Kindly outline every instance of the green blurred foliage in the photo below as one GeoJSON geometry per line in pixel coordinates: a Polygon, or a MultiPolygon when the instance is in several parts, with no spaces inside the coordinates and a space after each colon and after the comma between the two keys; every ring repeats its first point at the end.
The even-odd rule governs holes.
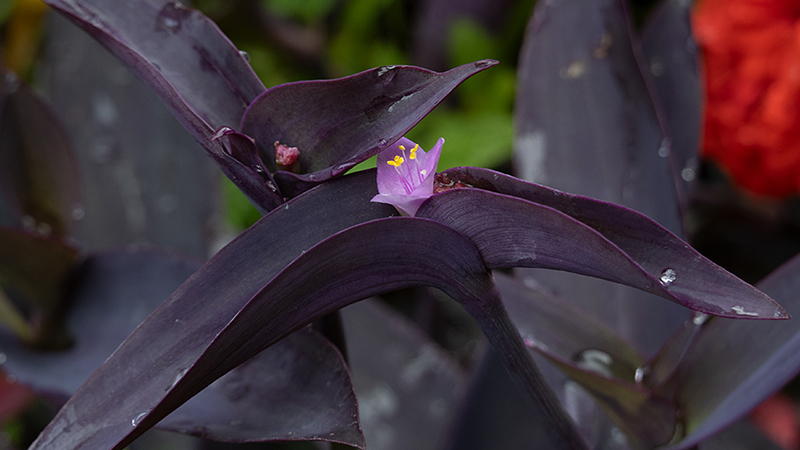
{"type": "MultiPolygon", "coordinates": [[[[219,0],[198,0],[194,4],[215,20],[238,47],[249,54],[251,66],[267,87],[298,80],[342,77],[383,65],[415,64],[410,51],[413,43],[415,21],[425,2],[417,0],[241,0],[230,2],[219,0]],[[318,50],[299,54],[288,42],[306,40],[309,35],[319,38],[318,50]],[[281,33],[297,32],[286,40],[276,38],[272,28],[276,22],[292,24],[290,28],[282,28],[281,33]]],[[[534,0],[515,0],[509,9],[506,24],[492,33],[476,21],[463,17],[442,24],[446,29],[445,59],[442,66],[453,67],[483,59],[497,59],[500,64],[466,81],[437,108],[408,133],[408,137],[429,150],[440,136],[446,140],[438,170],[467,165],[497,168],[510,160],[513,139],[513,105],[516,75],[516,60],[534,0]]],[[[246,227],[259,218],[259,214],[236,188],[226,180],[224,190],[228,203],[228,221],[237,228],[246,227]]],[[[373,158],[354,169],[360,170],[376,165],[373,158]]]]}

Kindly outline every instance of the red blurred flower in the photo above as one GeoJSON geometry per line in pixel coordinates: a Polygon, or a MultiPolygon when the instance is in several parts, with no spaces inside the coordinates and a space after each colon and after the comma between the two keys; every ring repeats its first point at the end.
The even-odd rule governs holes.
{"type": "Polygon", "coordinates": [[[706,110],[702,148],[704,156],[719,163],[737,183],[753,193],[780,198],[800,192],[800,0],[701,0],[693,12],[693,27],[696,38],[703,51],[706,88],[706,110]]]}

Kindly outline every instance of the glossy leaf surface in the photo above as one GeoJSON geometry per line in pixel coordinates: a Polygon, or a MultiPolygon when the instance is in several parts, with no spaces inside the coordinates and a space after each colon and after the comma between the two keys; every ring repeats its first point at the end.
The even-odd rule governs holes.
{"type": "MultiPolygon", "coordinates": [[[[229,319],[212,319],[221,325],[213,335],[203,340],[197,328],[187,333],[195,321],[185,313],[175,314],[182,291],[210,278],[196,275],[177,293],[145,321],[137,330],[70,400],[39,438],[32,448],[71,448],[122,447],[214,380],[303,325],[343,306],[375,293],[416,284],[448,285],[451,278],[460,280],[479,293],[493,285],[471,243],[455,232],[433,222],[410,219],[372,222],[346,230],[307,250],[273,279],[262,281],[266,286],[229,319]],[[145,375],[130,372],[131,361],[142,360],[140,343],[147,342],[150,349],[155,347],[153,326],[160,326],[159,338],[178,343],[145,357],[160,369],[145,375]],[[125,404],[110,411],[97,408],[97,398],[110,389],[127,399],[125,404]],[[459,257],[448,261],[444,256],[425,260],[422,256],[430,254],[430,245],[439,241],[459,257]],[[72,433],[68,432],[75,420],[96,424],[72,433]],[[171,324],[176,320],[187,325],[164,332],[165,321],[171,324]],[[336,263],[334,254],[349,261],[347,266],[336,263]]],[[[206,267],[215,266],[213,259],[206,267]]],[[[455,286],[456,291],[468,287],[455,286]]],[[[205,328],[213,326],[206,321],[205,328]]]]}
{"type": "MultiPolygon", "coordinates": [[[[675,165],[671,162],[670,137],[638,60],[639,44],[627,10],[627,2],[620,0],[578,0],[567,2],[537,2],[520,54],[515,115],[517,126],[515,141],[515,170],[520,178],[568,192],[619,204],[643,213],[674,233],[681,235],[675,165]]],[[[647,355],[655,353],[663,342],[689,315],[671,303],[656,302],[637,291],[563,273],[549,273],[540,277],[535,270],[523,272],[608,323],[647,355]],[[604,300],[601,304],[593,300],[601,296],[604,300]]]]}
{"type": "MultiPolygon", "coordinates": [[[[159,427],[216,440],[239,442],[283,439],[296,440],[311,440],[323,435],[330,439],[359,444],[363,441],[358,427],[356,403],[345,364],[337,350],[314,330],[302,330],[263,352],[207,388],[160,423],[159,427]],[[301,385],[294,383],[295,375],[303,373],[306,381],[301,385]]],[[[200,262],[177,255],[147,251],[128,251],[97,254],[90,257],[76,273],[77,281],[66,324],[73,333],[74,345],[65,351],[37,352],[24,347],[7,335],[0,335],[0,345],[6,360],[3,367],[22,384],[29,386],[57,403],[63,403],[80,387],[137,325],[184,281],[201,266],[200,262]]]]}
{"type": "MultiPolygon", "coordinates": [[[[161,404],[161,418],[213,381],[215,377],[197,382],[176,385],[176,376],[190,368],[206,372],[209,366],[193,364],[215,337],[266,284],[289,263],[318,242],[345,228],[368,220],[393,214],[393,208],[369,203],[369,198],[375,195],[374,171],[368,171],[320,186],[269,214],[219,252],[149,317],[102,368],[77,393],[40,437],[39,445],[49,448],[112,447],[134,430],[139,434],[154,423],[143,424],[136,429],[130,425],[134,417],[161,404]],[[107,389],[122,389],[133,394],[127,396],[129,403],[123,409],[119,404],[95,403],[98,399],[105,398],[107,389]],[[62,433],[65,426],[80,416],[80,420],[114,424],[100,428],[83,426],[81,433],[72,434],[62,433]],[[178,386],[182,400],[162,405],[161,400],[178,386]],[[89,408],[86,416],[72,414],[75,408],[89,408]],[[306,220],[318,214],[329,219],[323,222],[306,220]],[[145,360],[148,364],[134,365],[130,361],[145,360]],[[47,443],[57,435],[60,443],[47,443]],[[176,320],[185,325],[176,328],[176,320]]],[[[211,366],[219,367],[219,361],[210,361],[211,366]]],[[[251,356],[258,352],[250,348],[251,356]]],[[[216,376],[221,376],[236,364],[216,376]]]]}
{"type": "Polygon", "coordinates": [[[176,2],[161,0],[134,0],[121,4],[99,0],[81,0],[73,1],[51,0],[46,2],[86,31],[120,58],[132,71],[152,88],[178,119],[197,140],[206,144],[213,131],[222,126],[236,126],[248,104],[263,91],[264,87],[240,53],[214,23],[198,11],[187,8],[176,2]]]}
{"type": "MultiPolygon", "coordinates": [[[[274,162],[274,142],[298,148],[301,175],[296,176],[299,180],[322,181],[341,174],[398,140],[437,105],[446,95],[467,78],[493,65],[497,61],[483,60],[439,73],[412,66],[385,66],[340,79],[289,83],[269,89],[251,104],[242,120],[241,131],[255,139],[264,160],[274,162]]],[[[280,176],[293,178],[292,174],[284,173],[280,176]]]]}
{"type": "MultiPolygon", "coordinates": [[[[757,406],[800,372],[800,327],[795,320],[780,322],[762,323],[712,318],[702,325],[696,340],[690,346],[678,371],[664,389],[675,389],[677,403],[685,415],[687,436],[672,448],[690,448],[701,440],[731,424],[757,406]]],[[[779,301],[794,315],[800,314],[800,304],[797,299],[797,293],[800,288],[800,259],[795,258],[774,272],[757,286],[779,301]]]]}
{"type": "Polygon", "coordinates": [[[668,400],[654,396],[637,381],[637,373],[645,364],[644,358],[607,326],[561,299],[555,298],[526,287],[519,281],[497,273],[498,286],[509,314],[530,348],[546,356],[560,369],[590,392],[620,429],[624,430],[636,447],[653,447],[668,442],[673,435],[676,418],[676,410],[668,400]]]}
{"type": "MultiPolygon", "coordinates": [[[[501,187],[497,190],[519,195],[514,197],[476,189],[456,189],[432,197],[418,210],[418,216],[432,218],[469,236],[479,248],[488,267],[534,267],[558,269],[605,279],[640,289],[706,313],[737,318],[786,318],[785,311],[767,296],[703,257],[682,241],[644,216],[615,205],[562,193],[482,170],[472,172],[491,176],[501,187]],[[536,203],[518,197],[535,198],[539,196],[551,201],[536,203]],[[551,207],[547,203],[560,207],[565,213],[551,207]],[[503,183],[511,185],[512,189],[503,189],[503,183]]],[[[456,176],[451,170],[447,175],[468,185],[470,180],[456,176]]]]}

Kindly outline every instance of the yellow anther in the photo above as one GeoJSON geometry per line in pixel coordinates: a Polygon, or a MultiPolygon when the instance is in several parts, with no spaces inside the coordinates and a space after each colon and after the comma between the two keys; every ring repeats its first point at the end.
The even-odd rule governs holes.
{"type": "Polygon", "coordinates": [[[392,165],[390,166],[398,167],[404,162],[404,158],[400,156],[395,156],[393,161],[387,161],[387,164],[392,165]]]}
{"type": "Polygon", "coordinates": [[[406,150],[404,149],[406,148],[402,145],[399,145],[398,148],[402,151],[406,150]]]}
{"type": "Polygon", "coordinates": [[[416,152],[420,146],[416,145],[415,146],[410,152],[410,156],[408,157],[413,160],[416,159],[416,152]]]}

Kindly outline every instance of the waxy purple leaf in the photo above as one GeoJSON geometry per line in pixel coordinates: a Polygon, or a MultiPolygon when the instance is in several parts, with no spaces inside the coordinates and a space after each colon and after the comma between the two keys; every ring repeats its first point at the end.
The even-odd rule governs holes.
{"type": "Polygon", "coordinates": [[[444,172],[449,179],[482,189],[457,189],[432,197],[422,205],[417,215],[436,220],[468,235],[479,248],[488,267],[542,267],[559,269],[614,281],[654,294],[696,310],[720,316],[749,319],[785,319],[789,315],[769,297],[705,258],[673,234],[645,216],[627,208],[588,198],[565,193],[484,169],[459,168],[444,172]]]}
{"type": "Polygon", "coordinates": [[[198,11],[187,8],[176,2],[160,0],[136,0],[126,3],[127,8],[120,8],[118,4],[94,0],[63,1],[53,0],[46,2],[85,30],[118,57],[141,79],[151,87],[187,131],[201,144],[229,178],[238,184],[248,197],[263,211],[268,211],[283,201],[274,188],[255,185],[251,179],[259,179],[257,168],[244,161],[236,161],[230,156],[240,153],[230,147],[239,144],[234,142],[227,146],[214,137],[225,133],[223,127],[237,127],[246,108],[265,89],[241,54],[211,20],[198,11]]]}
{"type": "MultiPolygon", "coordinates": [[[[132,431],[141,432],[153,423],[135,430],[131,426],[131,420],[140,413],[150,409],[167,395],[167,387],[174,385],[176,374],[191,367],[204,372],[217,365],[218,361],[193,366],[200,354],[250,299],[272,278],[304,251],[331,235],[345,228],[369,220],[396,214],[392,207],[368,202],[375,193],[375,171],[367,171],[324,184],[273,211],[219,252],[185,284],[151,315],[66,406],[61,415],[42,436],[44,442],[60,434],[58,444],[40,444],[47,448],[79,448],[80,442],[87,442],[88,448],[113,447],[132,431]],[[89,409],[80,420],[114,423],[114,427],[72,429],[75,433],[60,433],[77,402],[89,409]],[[118,403],[95,404],[97,398],[119,398],[120,394],[129,400],[131,409],[122,409],[118,403]],[[326,217],[325,221],[304,220],[317,214],[326,217]],[[179,320],[184,326],[176,328],[174,320],[179,320]],[[132,364],[141,358],[147,363],[132,364]],[[110,396],[109,389],[118,393],[110,396]],[[143,401],[150,406],[141,407],[143,401]]],[[[187,401],[186,388],[194,394],[214,379],[210,379],[205,383],[180,384],[187,401]]],[[[159,407],[162,417],[183,402],[172,402],[159,407]]]]}
{"type": "Polygon", "coordinates": [[[438,73],[412,66],[385,66],[340,79],[289,83],[271,88],[258,97],[247,110],[242,120],[240,131],[254,138],[264,161],[275,162],[274,143],[278,143],[299,149],[300,176],[282,171],[276,177],[281,184],[302,181],[320,182],[341,174],[398,140],[436,106],[442,99],[467,78],[496,64],[496,61],[484,60],[454,68],[446,72],[438,73]]]}
{"type": "MultiPolygon", "coordinates": [[[[515,108],[515,168],[520,178],[564,191],[614,203],[639,211],[681,237],[682,229],[676,190],[679,170],[672,160],[670,136],[647,76],[642,71],[637,34],[625,0],[577,0],[568,2],[538,2],[528,26],[520,57],[515,108]]],[[[646,354],[652,354],[690,314],[671,303],[649,301],[648,296],[634,290],[624,289],[600,281],[564,273],[548,273],[547,278],[537,280],[613,326],[646,354]]],[[[523,271],[527,277],[537,278],[534,271],[523,271]]]]}
{"type": "Polygon", "coordinates": [[[640,382],[645,361],[639,353],[606,325],[565,301],[528,288],[519,281],[501,274],[496,274],[498,286],[509,314],[530,348],[544,355],[572,379],[587,389],[620,429],[624,430],[636,448],[651,448],[668,442],[673,437],[676,420],[676,410],[667,398],[659,398],[647,390],[640,382]]]}
{"type": "MultiPolygon", "coordinates": [[[[691,448],[699,442],[733,423],[764,401],[800,372],[800,326],[796,320],[767,323],[711,318],[700,325],[689,323],[688,327],[699,328],[696,338],[691,342],[677,370],[666,382],[662,389],[675,395],[675,400],[684,415],[686,436],[671,447],[677,449],[691,448]]],[[[800,288],[800,258],[796,257],[756,285],[778,300],[794,315],[800,314],[800,303],[796,294],[800,288]]]]}

